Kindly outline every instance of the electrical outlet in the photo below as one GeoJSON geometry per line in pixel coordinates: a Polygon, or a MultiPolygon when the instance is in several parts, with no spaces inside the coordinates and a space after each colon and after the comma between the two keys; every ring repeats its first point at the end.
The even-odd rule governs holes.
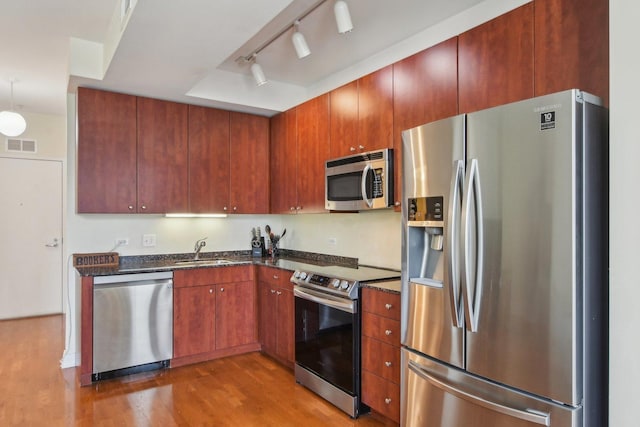
{"type": "Polygon", "coordinates": [[[142,238],[142,245],[145,247],[152,247],[156,246],[156,235],[154,234],[144,234],[142,238]]]}
{"type": "Polygon", "coordinates": [[[125,246],[129,244],[129,238],[117,238],[115,241],[116,246],[125,246]]]}
{"type": "Polygon", "coordinates": [[[329,245],[336,246],[337,244],[337,238],[335,237],[329,237],[328,240],[329,245]]]}

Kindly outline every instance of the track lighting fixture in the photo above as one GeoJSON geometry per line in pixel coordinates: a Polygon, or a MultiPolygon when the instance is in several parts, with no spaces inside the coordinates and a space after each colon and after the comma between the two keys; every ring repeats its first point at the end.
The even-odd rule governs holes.
{"type": "Polygon", "coordinates": [[[347,3],[343,0],[337,0],[334,5],[334,12],[337,26],[339,34],[344,34],[349,32],[353,30],[353,26],[350,14],[347,3]]]}
{"type": "Polygon", "coordinates": [[[10,80],[11,87],[10,110],[7,110],[0,112],[0,133],[1,133],[9,137],[16,137],[22,134],[26,128],[26,122],[23,116],[13,110],[13,90],[14,80],[10,80]]]}
{"type": "Polygon", "coordinates": [[[251,71],[257,86],[261,86],[266,83],[267,83],[267,80],[262,68],[256,61],[256,55],[255,53],[252,57],[251,71]]]}
{"type": "Polygon", "coordinates": [[[303,34],[299,32],[299,26],[300,22],[295,20],[294,27],[294,32],[292,36],[292,42],[294,46],[297,56],[300,59],[304,58],[310,54],[311,52],[303,34]]]}

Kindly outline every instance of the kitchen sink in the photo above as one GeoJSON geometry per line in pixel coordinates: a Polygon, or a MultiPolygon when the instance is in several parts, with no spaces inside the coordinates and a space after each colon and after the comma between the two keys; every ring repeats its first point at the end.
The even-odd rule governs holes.
{"type": "Polygon", "coordinates": [[[214,266],[218,265],[235,264],[239,262],[226,259],[203,259],[201,260],[183,260],[174,262],[176,265],[185,266],[214,266]]]}

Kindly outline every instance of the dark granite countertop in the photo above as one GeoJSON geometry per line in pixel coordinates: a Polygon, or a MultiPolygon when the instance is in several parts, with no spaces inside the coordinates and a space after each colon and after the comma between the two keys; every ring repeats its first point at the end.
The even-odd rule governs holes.
{"type": "MultiPolygon", "coordinates": [[[[274,259],[270,257],[252,257],[250,251],[215,252],[200,253],[199,264],[183,263],[192,259],[193,254],[174,254],[131,256],[122,256],[118,267],[75,267],[81,276],[102,276],[128,274],[146,272],[156,272],[198,268],[215,268],[229,266],[249,264],[273,267],[290,271],[299,270],[311,270],[315,267],[321,266],[338,266],[350,268],[358,268],[358,258],[341,257],[307,252],[285,250],[281,250],[280,255],[274,259]],[[215,264],[216,260],[222,260],[230,261],[220,264],[215,264]]],[[[372,283],[365,286],[386,290],[399,292],[399,281],[392,281],[388,282],[372,283]],[[397,287],[393,282],[398,282],[397,287]]]]}

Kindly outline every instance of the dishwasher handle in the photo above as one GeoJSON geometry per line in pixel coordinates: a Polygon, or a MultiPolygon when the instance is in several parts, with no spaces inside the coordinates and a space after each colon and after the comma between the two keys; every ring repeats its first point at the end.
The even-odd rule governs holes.
{"type": "Polygon", "coordinates": [[[173,283],[173,279],[165,279],[163,280],[141,280],[129,282],[121,282],[107,283],[101,284],[103,283],[94,284],[94,290],[107,289],[119,288],[124,287],[147,286],[167,286],[172,289],[173,283]]]}

